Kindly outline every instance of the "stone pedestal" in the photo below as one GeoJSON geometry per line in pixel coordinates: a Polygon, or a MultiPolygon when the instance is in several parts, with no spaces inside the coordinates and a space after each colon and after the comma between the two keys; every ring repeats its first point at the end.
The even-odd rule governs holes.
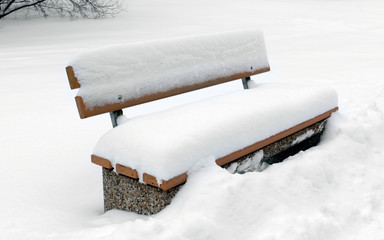
{"type": "Polygon", "coordinates": [[[116,173],[112,170],[102,168],[103,174],[104,202],[104,211],[115,209],[125,210],[135,212],[141,214],[148,215],[157,213],[171,203],[171,199],[175,196],[181,186],[180,185],[167,191],[162,190],[153,186],[141,183],[137,179],[133,179],[116,173]]]}

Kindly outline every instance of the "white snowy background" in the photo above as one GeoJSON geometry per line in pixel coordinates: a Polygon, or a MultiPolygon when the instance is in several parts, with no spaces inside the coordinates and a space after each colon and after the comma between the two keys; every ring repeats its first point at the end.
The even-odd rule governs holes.
{"type": "MultiPolygon", "coordinates": [[[[379,0],[209,0],[127,0],[127,11],[114,18],[99,20],[38,19],[9,19],[0,23],[0,149],[1,156],[0,179],[0,239],[267,239],[384,239],[384,7],[384,2],[379,0]],[[101,135],[112,127],[108,115],[79,120],[73,97],[76,92],[70,91],[64,69],[69,59],[80,51],[106,45],[233,30],[245,28],[258,28],[264,32],[272,72],[253,77],[256,82],[278,81],[297,83],[319,83],[328,85],[338,90],[340,111],[332,117],[323,140],[319,146],[298,154],[261,172],[243,174],[232,174],[212,164],[202,164],[201,169],[197,166],[171,204],[161,213],[149,217],[120,211],[103,212],[101,168],[90,163],[90,154],[101,135]]],[[[156,111],[199,99],[240,89],[241,82],[231,83],[159,102],[125,110],[128,117],[156,111]]]]}

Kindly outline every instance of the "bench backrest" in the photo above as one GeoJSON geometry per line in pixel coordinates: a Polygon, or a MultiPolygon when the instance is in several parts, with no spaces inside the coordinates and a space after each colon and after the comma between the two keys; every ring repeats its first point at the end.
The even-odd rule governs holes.
{"type": "Polygon", "coordinates": [[[109,47],[86,52],[74,58],[66,69],[71,89],[80,89],[75,99],[81,119],[104,113],[111,112],[128,107],[191,91],[269,71],[269,66],[263,36],[259,31],[249,30],[227,33],[179,38],[171,40],[164,40],[153,42],[136,43],[109,47]]]}

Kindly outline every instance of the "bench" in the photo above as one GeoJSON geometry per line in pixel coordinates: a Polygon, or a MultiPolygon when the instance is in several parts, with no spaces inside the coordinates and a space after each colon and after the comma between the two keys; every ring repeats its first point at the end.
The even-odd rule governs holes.
{"type": "Polygon", "coordinates": [[[108,47],[85,52],[75,57],[66,69],[71,89],[80,89],[75,99],[81,119],[105,113],[110,113],[113,128],[104,135],[98,142],[91,157],[92,162],[103,168],[104,199],[104,211],[115,208],[146,214],[154,214],[169,204],[181,185],[187,180],[189,170],[198,160],[209,159],[226,168],[230,168],[232,172],[243,172],[264,162],[270,164],[278,162],[288,156],[317,144],[324,129],[326,121],[337,108],[337,95],[335,91],[326,87],[294,86],[280,83],[262,84],[250,86],[250,76],[270,71],[262,33],[252,30],[188,37],[152,42],[135,43],[108,47]],[[245,90],[238,91],[180,106],[164,111],[134,118],[120,124],[123,113],[121,109],[240,79],[245,90]],[[253,156],[257,163],[250,163],[253,156]]]}

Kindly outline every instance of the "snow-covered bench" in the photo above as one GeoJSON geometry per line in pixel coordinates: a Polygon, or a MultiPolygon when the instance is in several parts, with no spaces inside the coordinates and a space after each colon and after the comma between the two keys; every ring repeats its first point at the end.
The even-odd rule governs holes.
{"type": "Polygon", "coordinates": [[[269,65],[262,35],[259,31],[248,30],[242,31],[116,46],[89,51],[74,58],[66,68],[71,88],[80,88],[75,99],[81,119],[104,113],[110,112],[114,128],[107,132],[98,142],[92,155],[92,162],[103,167],[105,197],[129,206],[105,206],[106,210],[113,208],[126,209],[142,213],[155,213],[170,202],[159,203],[159,198],[170,199],[175,193],[174,188],[186,181],[188,171],[196,162],[206,159],[214,161],[221,166],[229,164],[268,146],[277,147],[276,154],[322,131],[324,126],[318,123],[330,116],[337,108],[337,95],[334,90],[322,87],[296,86],[275,83],[247,86],[251,75],[269,71],[269,65]],[[121,109],[140,104],[241,78],[245,89],[184,105],[160,112],[134,118],[119,125],[117,119],[122,113],[121,109]],[[154,203],[145,203],[143,208],[152,205],[145,211],[133,203],[141,196],[129,196],[121,191],[135,191],[149,186],[139,183],[141,182],[151,185],[146,191],[157,191],[148,195],[153,198],[157,198],[154,203]],[[121,186],[112,191],[117,176],[113,169],[120,175],[129,176],[123,181],[129,181],[123,190],[121,186]],[[291,140],[282,147],[275,144],[290,136],[291,140]],[[157,208],[152,206],[157,204],[162,206],[157,208]]]}

